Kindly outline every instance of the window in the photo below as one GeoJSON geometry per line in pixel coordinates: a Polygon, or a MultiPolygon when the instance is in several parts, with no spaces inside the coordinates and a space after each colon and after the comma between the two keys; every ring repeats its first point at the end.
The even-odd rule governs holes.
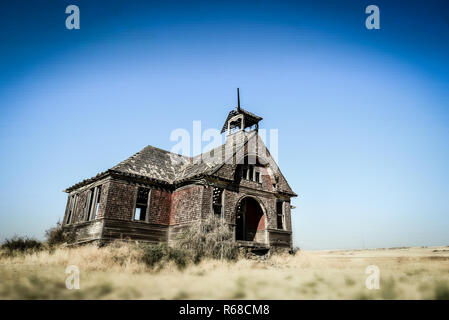
{"type": "Polygon", "coordinates": [[[134,215],[134,220],[139,221],[147,221],[147,209],[148,205],[149,193],[150,189],[141,187],[139,187],[138,190],[134,215]]]}
{"type": "Polygon", "coordinates": [[[249,165],[249,170],[248,168],[249,173],[248,176],[248,180],[253,180],[254,178],[253,179],[254,175],[254,167],[253,165],[249,165]]]}
{"type": "Polygon", "coordinates": [[[101,195],[101,186],[99,186],[95,189],[97,189],[96,198],[95,204],[94,211],[93,219],[97,219],[98,212],[99,210],[101,195]]]}
{"type": "Polygon", "coordinates": [[[66,224],[70,224],[72,219],[73,214],[76,208],[76,204],[78,197],[78,195],[72,195],[69,199],[69,203],[68,208],[69,208],[67,217],[66,224]]]}
{"type": "Polygon", "coordinates": [[[101,196],[101,186],[96,186],[98,187],[91,188],[88,192],[86,197],[85,214],[85,220],[92,220],[97,219],[98,212],[100,204],[101,196]]]}
{"type": "Polygon", "coordinates": [[[221,188],[214,187],[213,190],[213,209],[214,215],[220,217],[222,216],[223,198],[223,189],[221,188]]]}
{"type": "Polygon", "coordinates": [[[248,179],[248,168],[244,167],[242,173],[242,178],[244,179],[248,179]]]}
{"type": "Polygon", "coordinates": [[[283,202],[281,201],[277,201],[276,205],[277,221],[277,228],[280,229],[284,229],[283,208],[283,202]]]}
{"type": "Polygon", "coordinates": [[[90,220],[90,214],[93,197],[93,189],[91,189],[87,192],[85,208],[85,212],[84,217],[85,215],[85,220],[90,220]]]}
{"type": "Polygon", "coordinates": [[[256,170],[256,166],[254,165],[244,165],[242,168],[242,179],[258,182],[260,182],[260,172],[256,170]]]}

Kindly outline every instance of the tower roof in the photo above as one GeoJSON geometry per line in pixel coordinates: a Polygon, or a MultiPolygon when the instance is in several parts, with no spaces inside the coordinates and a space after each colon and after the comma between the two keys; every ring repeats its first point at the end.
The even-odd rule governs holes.
{"type": "MultiPolygon", "coordinates": [[[[239,109],[232,110],[230,111],[224,124],[222,128],[221,133],[223,133],[227,130],[228,126],[228,121],[232,118],[236,116],[236,115],[243,114],[245,118],[245,128],[241,128],[244,129],[251,126],[256,124],[263,119],[263,118],[256,115],[242,108],[237,108],[239,109]]],[[[236,127],[237,127],[237,125],[232,123],[230,125],[231,130],[232,129],[236,127]]]]}
{"type": "MultiPolygon", "coordinates": [[[[224,133],[227,129],[229,120],[238,115],[243,115],[245,120],[244,123],[244,128],[240,129],[244,129],[252,126],[256,124],[263,119],[263,118],[256,115],[240,107],[239,87],[238,89],[237,87],[237,91],[238,103],[236,109],[230,111],[225,122],[221,131],[221,133],[224,133]]],[[[237,123],[230,123],[230,124],[229,128],[232,129],[239,126],[237,123]]]]}

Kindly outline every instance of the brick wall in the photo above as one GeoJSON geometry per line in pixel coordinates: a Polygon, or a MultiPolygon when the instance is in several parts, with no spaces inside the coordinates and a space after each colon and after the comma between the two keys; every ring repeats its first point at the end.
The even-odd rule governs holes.
{"type": "Polygon", "coordinates": [[[166,191],[159,190],[155,189],[152,189],[150,195],[149,222],[151,223],[167,225],[170,223],[171,215],[171,206],[172,194],[166,191]]]}
{"type": "Polygon", "coordinates": [[[133,213],[137,191],[137,185],[129,182],[118,180],[111,180],[110,182],[109,191],[107,195],[106,204],[106,213],[105,218],[125,220],[129,220],[129,221],[133,219],[133,213]]]}
{"type": "Polygon", "coordinates": [[[170,223],[174,224],[190,222],[198,219],[201,217],[201,213],[203,194],[203,186],[199,185],[189,185],[191,186],[186,186],[177,190],[172,193],[172,207],[171,209],[173,213],[170,223]]]}

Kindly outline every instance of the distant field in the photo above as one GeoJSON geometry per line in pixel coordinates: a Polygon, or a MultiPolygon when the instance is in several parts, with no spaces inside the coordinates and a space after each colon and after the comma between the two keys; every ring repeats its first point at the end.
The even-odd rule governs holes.
{"type": "Polygon", "coordinates": [[[449,247],[407,248],[340,251],[301,251],[294,256],[288,255],[274,256],[264,261],[242,259],[234,263],[208,260],[180,271],[173,265],[167,265],[158,270],[150,269],[139,260],[138,252],[131,246],[108,248],[85,247],[70,249],[58,249],[51,253],[44,251],[36,253],[9,257],[3,255],[0,259],[0,299],[449,299],[449,247]],[[65,285],[66,279],[65,269],[69,265],[77,265],[80,270],[80,290],[68,290],[65,285]],[[376,265],[380,271],[380,290],[368,290],[365,285],[366,277],[365,270],[368,265],[376,265]]]}

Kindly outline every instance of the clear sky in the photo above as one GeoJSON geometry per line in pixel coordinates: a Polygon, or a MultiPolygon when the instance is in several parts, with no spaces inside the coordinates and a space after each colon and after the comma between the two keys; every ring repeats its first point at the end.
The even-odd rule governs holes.
{"type": "Polygon", "coordinates": [[[66,200],[63,189],[107,169],[148,145],[170,150],[174,144],[169,138],[173,129],[182,128],[192,131],[192,120],[201,120],[203,128],[221,128],[227,114],[235,104],[236,88],[240,86],[242,107],[263,117],[260,128],[279,129],[279,165],[298,197],[293,200],[294,245],[307,249],[359,248],[424,245],[449,245],[449,1],[178,1],[39,1],[5,0],[0,7],[0,193],[0,239],[17,234],[42,238],[45,230],[63,216],[66,200]],[[65,9],[68,4],[77,4],[81,12],[81,30],[67,30],[65,9]],[[365,9],[370,3],[380,7],[380,30],[367,30],[365,9]]]}

